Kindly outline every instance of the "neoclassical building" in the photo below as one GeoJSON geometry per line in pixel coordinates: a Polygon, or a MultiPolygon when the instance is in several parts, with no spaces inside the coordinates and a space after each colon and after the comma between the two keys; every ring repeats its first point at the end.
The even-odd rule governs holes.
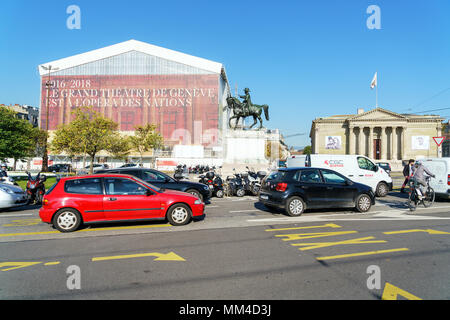
{"type": "Polygon", "coordinates": [[[312,153],[317,154],[361,154],[378,161],[388,161],[395,165],[410,158],[417,159],[427,157],[437,157],[442,156],[442,151],[432,138],[442,135],[443,118],[437,115],[422,115],[400,114],[380,108],[376,108],[366,112],[362,109],[358,109],[357,114],[349,115],[337,115],[313,120],[310,135],[312,146],[312,153]]]}

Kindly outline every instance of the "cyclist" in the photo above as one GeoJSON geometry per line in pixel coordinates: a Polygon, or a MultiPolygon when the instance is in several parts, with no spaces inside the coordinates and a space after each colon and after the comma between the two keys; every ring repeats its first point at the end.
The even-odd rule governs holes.
{"type": "Polygon", "coordinates": [[[434,178],[435,178],[435,175],[428,170],[423,164],[421,161],[416,161],[414,165],[415,167],[414,173],[412,177],[412,179],[419,187],[420,194],[418,196],[420,201],[421,200],[422,200],[424,195],[426,191],[426,189],[425,189],[427,185],[425,173],[430,176],[434,178]]]}

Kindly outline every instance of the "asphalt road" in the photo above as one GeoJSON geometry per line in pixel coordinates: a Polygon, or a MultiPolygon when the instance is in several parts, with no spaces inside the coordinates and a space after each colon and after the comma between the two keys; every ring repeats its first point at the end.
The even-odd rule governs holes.
{"type": "Polygon", "coordinates": [[[450,293],[450,201],[439,201],[430,208],[420,208],[411,214],[405,205],[406,196],[394,191],[386,197],[379,200],[369,213],[361,214],[351,210],[311,210],[296,218],[289,217],[281,212],[268,212],[254,197],[214,199],[208,204],[205,219],[178,228],[164,223],[131,223],[96,225],[70,234],[63,234],[40,222],[36,208],[31,207],[9,210],[0,214],[0,299],[160,299],[167,300],[190,299],[283,299],[450,299],[450,293]]]}

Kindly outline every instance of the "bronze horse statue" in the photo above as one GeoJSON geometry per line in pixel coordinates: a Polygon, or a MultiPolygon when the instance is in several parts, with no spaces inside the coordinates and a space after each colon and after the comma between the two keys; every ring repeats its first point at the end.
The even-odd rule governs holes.
{"type": "Polygon", "coordinates": [[[262,127],[263,121],[261,117],[262,112],[264,109],[264,113],[266,120],[269,120],[269,115],[268,111],[269,107],[268,105],[260,105],[252,104],[250,108],[245,109],[241,102],[237,98],[229,96],[226,100],[228,105],[224,107],[229,108],[233,110],[233,116],[231,116],[229,120],[229,124],[230,128],[236,129],[236,127],[239,122],[240,118],[244,118],[252,116],[255,122],[248,128],[250,129],[257,124],[257,120],[261,121],[259,129],[263,128],[262,127]],[[232,119],[236,119],[236,123],[234,127],[230,124],[232,119]]]}

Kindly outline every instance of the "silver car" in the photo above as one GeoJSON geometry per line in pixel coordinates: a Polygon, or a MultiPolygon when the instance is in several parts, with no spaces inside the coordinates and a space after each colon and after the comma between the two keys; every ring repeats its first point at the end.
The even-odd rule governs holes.
{"type": "Polygon", "coordinates": [[[26,205],[28,201],[27,195],[25,191],[19,187],[11,184],[0,183],[0,210],[3,209],[20,206],[26,205]]]}

